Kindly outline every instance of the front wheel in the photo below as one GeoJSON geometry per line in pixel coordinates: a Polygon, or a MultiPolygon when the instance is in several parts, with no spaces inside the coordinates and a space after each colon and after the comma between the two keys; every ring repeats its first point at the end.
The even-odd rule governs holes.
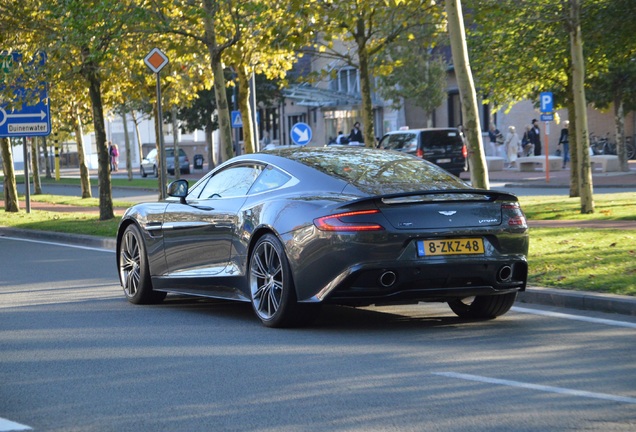
{"type": "Polygon", "coordinates": [[[272,234],[266,234],[257,241],[249,260],[249,283],[252,303],[254,311],[263,324],[268,327],[288,327],[307,324],[315,318],[319,305],[299,305],[297,301],[294,282],[289,264],[283,246],[276,236],[272,234]]]}
{"type": "Polygon", "coordinates": [[[130,225],[125,230],[119,246],[119,261],[118,265],[120,280],[125,295],[128,301],[134,304],[150,304],[159,303],[164,300],[166,296],[166,292],[157,292],[153,290],[150,275],[146,250],[141,232],[136,225],[130,225]]]}
{"type": "Polygon", "coordinates": [[[469,297],[467,298],[457,299],[447,303],[454,313],[461,318],[478,319],[491,319],[502,315],[509,311],[516,299],[518,293],[515,292],[506,294],[469,297]]]}

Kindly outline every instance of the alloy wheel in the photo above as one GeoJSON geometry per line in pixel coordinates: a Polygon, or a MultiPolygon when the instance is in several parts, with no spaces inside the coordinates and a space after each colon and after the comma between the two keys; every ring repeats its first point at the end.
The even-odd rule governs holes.
{"type": "Polygon", "coordinates": [[[283,298],[284,284],[283,269],[280,255],[272,243],[266,241],[259,243],[252,255],[250,269],[250,287],[255,311],[262,320],[269,320],[274,316],[280,307],[283,298]]]}

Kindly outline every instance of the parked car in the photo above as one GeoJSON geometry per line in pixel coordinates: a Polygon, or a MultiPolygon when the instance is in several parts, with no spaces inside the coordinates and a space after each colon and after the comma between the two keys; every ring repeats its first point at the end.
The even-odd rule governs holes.
{"type": "MultiPolygon", "coordinates": [[[[157,178],[158,174],[158,154],[157,149],[152,149],[142,161],[140,167],[140,172],[142,177],[147,177],[148,173],[157,178]]],[[[173,175],[175,174],[174,148],[170,147],[165,148],[166,162],[166,167],[168,174],[173,175]]],[[[179,152],[180,174],[190,174],[190,165],[189,160],[184,150],[180,148],[179,152]]]]}
{"type": "Polygon", "coordinates": [[[429,128],[427,129],[420,129],[402,130],[390,132],[384,135],[380,141],[378,147],[384,149],[389,149],[409,153],[429,161],[435,164],[457,176],[462,172],[466,171],[467,167],[467,149],[460,131],[455,128],[429,128]]]}
{"type": "Polygon", "coordinates": [[[249,302],[264,326],[279,327],[306,324],[316,317],[322,303],[356,306],[433,302],[446,302],[459,317],[482,319],[502,315],[511,308],[518,292],[525,290],[527,277],[528,225],[516,197],[506,192],[473,189],[463,181],[427,161],[399,152],[346,146],[283,148],[235,157],[214,169],[191,187],[184,178],[169,184],[167,201],[134,205],[125,212],[118,227],[116,256],[119,278],[127,299],[135,305],[162,302],[168,292],[249,302]]]}

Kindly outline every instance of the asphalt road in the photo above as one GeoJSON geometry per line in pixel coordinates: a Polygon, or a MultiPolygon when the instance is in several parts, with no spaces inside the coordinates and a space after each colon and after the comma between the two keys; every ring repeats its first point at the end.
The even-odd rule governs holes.
{"type": "Polygon", "coordinates": [[[38,431],[429,431],[544,431],[575,430],[632,431],[636,429],[636,317],[583,313],[579,311],[530,309],[519,304],[509,314],[492,321],[470,322],[457,319],[444,304],[356,309],[328,306],[315,326],[304,329],[282,330],[264,328],[253,315],[250,304],[195,300],[170,296],[162,306],[136,306],[126,302],[118,285],[113,252],[0,238],[0,432],[25,427],[38,431]]]}

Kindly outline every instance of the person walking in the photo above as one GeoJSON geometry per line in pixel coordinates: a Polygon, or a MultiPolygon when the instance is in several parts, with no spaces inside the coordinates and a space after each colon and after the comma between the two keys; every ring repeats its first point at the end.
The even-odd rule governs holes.
{"type": "Polygon", "coordinates": [[[487,156],[498,156],[498,152],[497,150],[498,146],[497,139],[501,134],[494,123],[491,123],[489,129],[488,133],[489,139],[489,145],[485,152],[487,156]]]}
{"type": "Polygon", "coordinates": [[[520,142],[515,126],[509,126],[507,134],[505,140],[505,145],[506,159],[508,163],[508,168],[516,168],[516,163],[517,157],[520,151],[520,142]]]}
{"type": "Polygon", "coordinates": [[[352,130],[349,136],[349,143],[351,144],[355,144],[357,143],[362,144],[364,143],[364,139],[360,128],[360,124],[359,122],[355,122],[352,130]]]}
{"type": "Polygon", "coordinates": [[[537,119],[532,119],[532,126],[529,133],[529,137],[530,141],[534,146],[534,156],[541,156],[541,146],[540,131],[537,119]]]}
{"type": "Polygon", "coordinates": [[[563,158],[562,168],[565,169],[567,164],[570,160],[569,151],[569,120],[564,121],[564,126],[561,130],[559,141],[559,146],[562,146],[561,150],[563,158]]]}

